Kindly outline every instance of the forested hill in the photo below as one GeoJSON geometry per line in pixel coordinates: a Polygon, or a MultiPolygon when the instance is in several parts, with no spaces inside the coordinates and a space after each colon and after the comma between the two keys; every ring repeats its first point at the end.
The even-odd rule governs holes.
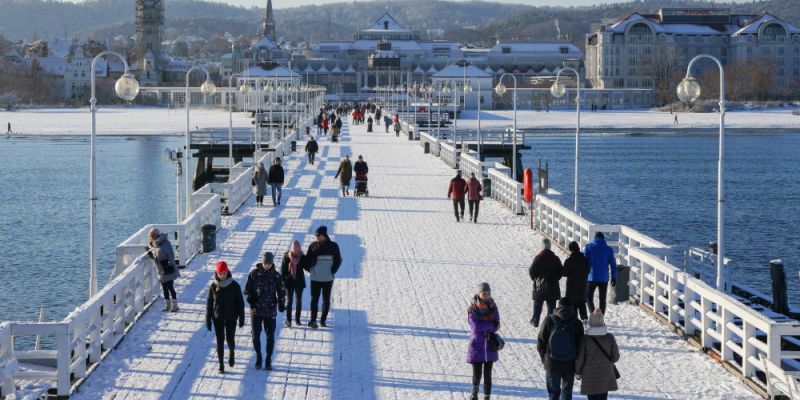
{"type": "MultiPolygon", "coordinates": [[[[606,18],[616,18],[634,11],[654,12],[663,7],[723,7],[747,13],[771,12],[793,24],[800,24],[800,1],[770,0],[739,3],[675,0],[645,0],[588,7],[537,7],[476,1],[463,2],[420,0],[340,3],[279,9],[275,10],[279,36],[290,41],[350,38],[355,31],[371,24],[387,10],[405,27],[425,33],[428,29],[444,29],[447,39],[476,43],[490,43],[495,36],[509,38],[554,39],[557,35],[554,21],[558,20],[563,35],[578,43],[589,30],[590,23],[606,18]]],[[[61,38],[78,36],[105,39],[120,35],[129,36],[133,34],[134,0],[91,0],[80,3],[60,2],[48,0],[0,0],[0,34],[8,39],[61,38]]],[[[176,33],[211,38],[228,32],[235,36],[251,37],[257,34],[264,9],[237,7],[221,3],[192,0],[166,0],[167,27],[176,33]]]]}

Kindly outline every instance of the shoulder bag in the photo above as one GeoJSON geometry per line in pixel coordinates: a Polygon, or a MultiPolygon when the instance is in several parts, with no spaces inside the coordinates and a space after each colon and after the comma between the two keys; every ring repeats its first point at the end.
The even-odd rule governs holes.
{"type": "Polygon", "coordinates": [[[608,352],[605,351],[605,350],[600,344],[595,337],[591,336],[589,337],[592,339],[599,349],[604,355],[612,364],[614,371],[616,379],[620,379],[621,376],[617,368],[608,352]]]}

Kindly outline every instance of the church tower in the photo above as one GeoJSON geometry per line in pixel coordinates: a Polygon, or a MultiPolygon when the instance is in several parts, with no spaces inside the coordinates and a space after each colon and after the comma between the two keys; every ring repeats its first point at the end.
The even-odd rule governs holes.
{"type": "Polygon", "coordinates": [[[140,74],[139,81],[144,85],[156,85],[160,83],[161,43],[163,35],[164,19],[165,14],[163,0],[136,0],[135,29],[135,57],[134,62],[138,62],[140,74]]]}
{"type": "Polygon", "coordinates": [[[264,21],[262,23],[262,35],[267,36],[274,41],[277,40],[276,33],[276,25],[273,13],[272,0],[268,0],[266,10],[264,21]]]}

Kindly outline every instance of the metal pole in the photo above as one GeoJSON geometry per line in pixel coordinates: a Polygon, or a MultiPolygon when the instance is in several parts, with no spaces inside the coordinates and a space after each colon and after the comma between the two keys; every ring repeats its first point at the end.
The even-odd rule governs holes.
{"type": "Polygon", "coordinates": [[[477,152],[478,160],[481,161],[481,88],[480,77],[476,81],[478,85],[478,89],[477,102],[478,102],[477,109],[477,114],[478,112],[477,119],[478,124],[477,133],[478,139],[477,148],[477,152]]]}
{"type": "Polygon", "coordinates": [[[514,107],[513,126],[513,137],[512,141],[513,161],[512,175],[514,180],[517,180],[517,148],[516,144],[517,134],[517,81],[516,77],[512,73],[511,77],[513,78],[514,82],[513,107],[514,107]]]}
{"type": "Polygon", "coordinates": [[[176,223],[180,224],[182,215],[181,204],[181,189],[180,187],[182,171],[182,167],[180,158],[177,158],[176,167],[176,213],[177,217],[176,219],[176,223]]]}
{"type": "Polygon", "coordinates": [[[232,80],[234,76],[239,74],[232,74],[229,78],[229,96],[228,100],[229,108],[229,127],[228,131],[229,151],[229,182],[232,182],[232,177],[233,173],[232,169],[234,164],[233,161],[233,146],[232,123],[232,99],[235,98],[234,93],[236,92],[232,90],[232,80]]]}
{"type": "Polygon", "coordinates": [[[186,130],[184,156],[186,161],[185,186],[185,217],[188,218],[191,213],[191,192],[192,194],[189,170],[191,169],[191,165],[190,146],[191,142],[190,119],[190,103],[189,80],[191,73],[195,70],[203,70],[206,74],[206,79],[210,81],[210,74],[205,68],[197,66],[193,66],[186,73],[185,99],[186,119],[186,130]]]}

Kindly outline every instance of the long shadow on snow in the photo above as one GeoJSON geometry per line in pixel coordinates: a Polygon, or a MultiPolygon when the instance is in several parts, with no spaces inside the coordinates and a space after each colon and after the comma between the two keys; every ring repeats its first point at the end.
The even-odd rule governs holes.
{"type": "Polygon", "coordinates": [[[375,386],[376,380],[374,373],[376,368],[372,351],[371,334],[367,321],[366,312],[361,310],[335,310],[335,324],[333,328],[333,345],[332,354],[333,374],[331,378],[331,399],[372,399],[376,398],[375,386]]]}

